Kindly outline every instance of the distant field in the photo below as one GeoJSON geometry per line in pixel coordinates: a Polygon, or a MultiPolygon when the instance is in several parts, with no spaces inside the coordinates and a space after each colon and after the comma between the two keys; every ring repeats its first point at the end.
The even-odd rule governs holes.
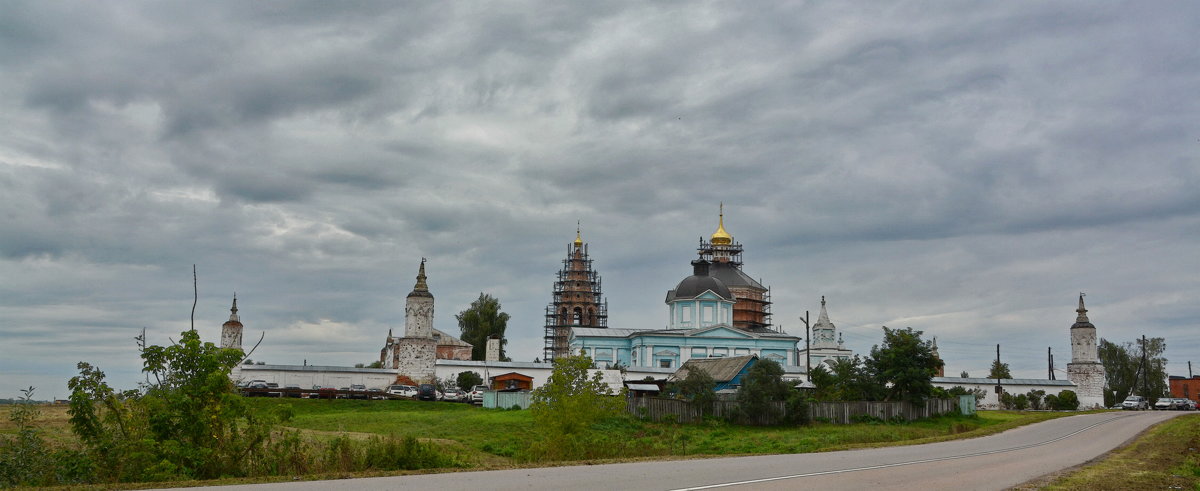
{"type": "MultiPolygon", "coordinates": [[[[40,417],[38,423],[44,435],[50,440],[60,443],[73,443],[78,441],[70,430],[68,410],[69,406],[65,404],[41,404],[37,406],[40,411],[40,417]]],[[[16,428],[10,418],[11,411],[15,405],[0,405],[0,434],[16,434],[16,428]]]]}

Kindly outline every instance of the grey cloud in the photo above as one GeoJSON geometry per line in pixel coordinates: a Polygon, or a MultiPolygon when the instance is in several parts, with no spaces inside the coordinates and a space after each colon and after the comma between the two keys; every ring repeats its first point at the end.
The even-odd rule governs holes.
{"type": "Polygon", "coordinates": [[[440,329],[456,332],[453,315],[482,291],[497,294],[513,318],[511,351],[519,360],[540,356],[542,309],[578,218],[604,281],[614,327],[662,327],[662,293],[688,274],[697,239],[714,231],[717,202],[726,202],[726,226],[746,247],[747,272],[774,286],[776,322],[795,332],[797,317],[828,293],[851,346],[862,353],[879,340],[879,325],[912,326],[938,336],[951,368],[986,369],[988,352],[1000,341],[1021,374],[1038,377],[1046,345],[1064,353],[1075,293],[1087,289],[1104,338],[1127,340],[1144,331],[1166,334],[1172,360],[1187,360],[1199,344],[1184,323],[1196,289],[1197,166],[1195,8],[1118,5],[1083,8],[1054,4],[860,6],[856,5],[603,4],[407,5],[385,4],[38,4],[15,4],[0,22],[0,123],[12,130],[0,136],[0,273],[0,308],[1,340],[26,346],[24,358],[5,363],[4,391],[16,365],[69,377],[77,358],[96,362],[129,383],[139,378],[126,338],[145,324],[158,341],[187,327],[193,263],[201,271],[197,326],[212,339],[237,290],[250,332],[268,334],[257,360],[344,364],[370,361],[388,327],[402,327],[403,302],[421,256],[428,257],[440,329]],[[57,338],[80,331],[96,349],[72,347],[58,364],[41,364],[57,338]]]}

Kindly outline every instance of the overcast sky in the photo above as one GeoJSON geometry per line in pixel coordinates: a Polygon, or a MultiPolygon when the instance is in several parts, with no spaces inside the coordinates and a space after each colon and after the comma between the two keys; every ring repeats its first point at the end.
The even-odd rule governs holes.
{"type": "Polygon", "coordinates": [[[215,343],[236,291],[248,345],[266,335],[253,359],[275,363],[348,365],[376,360],[389,328],[403,330],[403,304],[424,255],[436,303],[435,328],[458,334],[455,316],[483,291],[498,298],[509,315],[509,354],[518,361],[542,356],[544,309],[579,219],[609,301],[610,328],[662,328],[666,323],[665,292],[690,273],[698,240],[715,231],[719,202],[725,202],[726,227],[745,248],[745,271],[772,287],[774,321],[791,334],[804,335],[799,316],[818,309],[822,294],[849,347],[863,354],[882,339],[880,326],[912,327],[937,338],[948,374],[985,375],[998,342],[1016,377],[1045,377],[1048,346],[1061,370],[1071,358],[1068,331],[1081,290],[1101,337],[1122,342],[1144,335],[1166,337],[1171,374],[1187,375],[1187,360],[1200,361],[1200,30],[1200,6],[1190,2],[948,2],[876,3],[496,2],[7,2],[0,24],[0,398],[33,384],[41,398],[63,397],[78,360],[99,365],[119,387],[132,388],[141,377],[134,338],[144,326],[152,343],[167,343],[190,325],[193,263],[199,272],[196,329],[215,343]]]}

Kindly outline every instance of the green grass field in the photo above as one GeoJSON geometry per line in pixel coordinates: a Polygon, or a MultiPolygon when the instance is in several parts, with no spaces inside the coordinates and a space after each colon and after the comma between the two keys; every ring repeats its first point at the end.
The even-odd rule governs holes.
{"type": "MultiPolygon", "coordinates": [[[[912,444],[986,435],[1021,425],[1074,414],[1070,413],[987,411],[973,417],[954,416],[901,424],[865,423],[847,425],[821,424],[793,427],[745,427],[714,421],[696,425],[681,425],[625,419],[603,423],[598,429],[603,436],[601,444],[612,450],[611,454],[627,458],[683,456],[735,455],[812,452],[897,444],[912,444]]],[[[294,416],[287,426],[316,433],[397,434],[451,443],[485,466],[519,463],[527,444],[537,437],[529,411],[490,410],[462,404],[440,402],[267,399],[254,399],[252,403],[264,406],[284,404],[291,408],[294,416]]]]}
{"type": "MultiPolygon", "coordinates": [[[[863,423],[844,425],[821,423],[805,426],[749,427],[714,421],[693,425],[648,422],[629,418],[611,420],[596,426],[587,444],[603,450],[583,458],[587,463],[650,459],[812,452],[881,446],[915,444],[988,435],[1014,427],[1078,413],[984,411],[973,417],[952,416],[907,423],[863,423]]],[[[467,468],[484,469],[553,465],[563,462],[535,461],[526,449],[540,438],[529,411],[484,409],[466,404],[401,400],[377,401],[250,398],[247,402],[261,409],[283,404],[294,415],[280,432],[299,432],[305,439],[332,440],[341,437],[364,440],[376,435],[413,436],[431,444],[467,468]]],[[[66,406],[41,406],[40,431],[57,445],[77,446],[67,421],[66,406]]],[[[367,471],[309,475],[260,477],[202,482],[154,483],[164,487],[274,481],[291,479],[340,478],[398,474],[415,471],[367,471]]],[[[7,417],[12,407],[0,406],[0,435],[16,431],[7,417]]]]}

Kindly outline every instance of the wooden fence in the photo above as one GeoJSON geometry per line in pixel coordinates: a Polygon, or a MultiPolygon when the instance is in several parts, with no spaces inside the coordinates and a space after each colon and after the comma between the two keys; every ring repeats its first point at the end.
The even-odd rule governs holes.
{"type": "MultiPolygon", "coordinates": [[[[900,419],[909,421],[959,411],[958,401],[951,399],[929,399],[919,406],[905,402],[819,402],[807,404],[808,412],[807,421],[826,421],[843,424],[848,424],[858,417],[867,416],[883,420],[900,419]]],[[[644,397],[628,399],[627,410],[631,415],[656,421],[661,421],[671,416],[680,423],[694,423],[702,420],[702,415],[700,410],[687,401],[675,399],[644,397]]],[[[727,418],[736,412],[737,403],[733,401],[716,401],[713,405],[713,416],[720,418],[727,418]]],[[[784,415],[780,420],[772,420],[768,414],[757,415],[749,421],[744,422],[754,424],[776,424],[786,419],[786,405],[782,402],[775,402],[778,415],[784,415]]]]}

